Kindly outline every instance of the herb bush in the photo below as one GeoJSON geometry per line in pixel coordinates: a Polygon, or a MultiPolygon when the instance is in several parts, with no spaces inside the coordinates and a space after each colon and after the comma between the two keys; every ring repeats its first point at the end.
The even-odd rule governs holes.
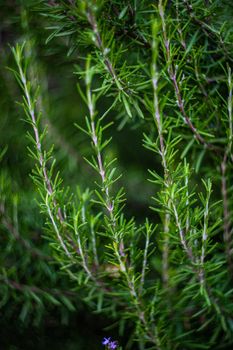
{"type": "MultiPolygon", "coordinates": [[[[91,310],[105,318],[106,334],[114,332],[124,349],[225,349],[233,343],[233,319],[232,276],[233,272],[232,241],[232,97],[233,81],[232,74],[233,34],[231,25],[233,6],[230,1],[170,0],[142,1],[115,0],[39,1],[13,2],[3,6],[2,42],[11,46],[4,45],[1,60],[10,69],[1,70],[1,115],[3,127],[1,133],[1,197],[0,204],[1,226],[1,306],[6,322],[18,316],[18,322],[41,324],[48,313],[55,312],[60,315],[61,322],[69,324],[72,313],[91,310]],[[22,107],[11,103],[17,100],[22,107]]],[[[116,347],[118,343],[105,338],[103,343],[108,349],[116,347]]]]}

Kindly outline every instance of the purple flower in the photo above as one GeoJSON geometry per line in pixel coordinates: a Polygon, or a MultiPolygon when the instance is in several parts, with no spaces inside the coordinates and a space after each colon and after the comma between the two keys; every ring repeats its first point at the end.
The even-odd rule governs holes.
{"type": "Polygon", "coordinates": [[[108,349],[111,350],[113,350],[117,349],[118,345],[117,341],[111,341],[108,345],[108,349]]]}
{"type": "Polygon", "coordinates": [[[118,348],[118,342],[116,341],[112,341],[110,336],[109,338],[104,337],[102,343],[102,345],[106,346],[106,349],[109,350],[114,350],[118,348]]]}
{"type": "Polygon", "coordinates": [[[102,345],[106,345],[105,346],[109,344],[111,341],[111,337],[107,338],[104,337],[102,343],[102,345]]]}

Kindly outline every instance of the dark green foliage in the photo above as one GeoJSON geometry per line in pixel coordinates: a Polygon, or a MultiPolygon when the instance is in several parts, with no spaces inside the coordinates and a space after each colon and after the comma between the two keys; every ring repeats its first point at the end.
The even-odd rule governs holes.
{"type": "MultiPolygon", "coordinates": [[[[1,90],[4,100],[1,116],[6,131],[2,133],[1,210],[2,245],[1,264],[1,305],[9,320],[15,308],[19,310],[19,319],[24,322],[33,319],[38,325],[50,309],[56,309],[68,323],[72,314],[83,306],[108,317],[108,324],[118,332],[127,349],[219,349],[231,346],[233,338],[233,314],[232,283],[233,274],[232,239],[232,133],[232,74],[233,34],[231,24],[233,9],[231,2],[207,1],[127,1],[81,0],[76,1],[22,1],[14,8],[6,8],[6,14],[11,10],[10,20],[21,29],[15,44],[10,39],[12,50],[4,49],[3,60],[10,70],[2,70],[1,90]],[[19,97],[11,74],[12,70],[23,97],[19,97]],[[18,100],[23,109],[12,106],[12,100],[18,100]],[[19,120],[19,114],[24,117],[25,123],[19,120]],[[28,175],[32,167],[31,180],[28,175]]],[[[11,33],[11,28],[6,20],[6,32],[11,33]]]]}

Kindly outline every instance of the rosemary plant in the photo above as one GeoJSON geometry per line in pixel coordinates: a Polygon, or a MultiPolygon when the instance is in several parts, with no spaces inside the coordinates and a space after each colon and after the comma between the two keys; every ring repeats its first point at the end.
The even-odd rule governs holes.
{"type": "MultiPolygon", "coordinates": [[[[126,349],[225,349],[233,343],[233,314],[232,283],[233,276],[232,239],[232,192],[231,175],[233,161],[232,146],[232,97],[233,81],[232,74],[233,32],[229,21],[233,5],[229,2],[190,0],[154,1],[102,0],[56,1],[35,1],[21,12],[25,39],[11,48],[15,62],[13,71],[22,93],[22,105],[27,125],[30,155],[34,163],[31,177],[38,193],[37,197],[44,225],[40,222],[46,248],[49,252],[48,260],[56,264],[57,270],[52,269],[40,246],[32,247],[29,240],[24,240],[18,229],[18,219],[10,217],[4,205],[8,183],[8,175],[2,176],[1,224],[27,249],[48,267],[50,274],[58,276],[59,292],[52,289],[25,288],[11,280],[12,270],[4,268],[1,279],[6,290],[9,286],[31,295],[42,309],[41,299],[44,295],[53,303],[63,303],[73,310],[72,298],[83,302],[95,312],[105,315],[118,330],[126,349]],[[60,67],[69,62],[69,74],[75,76],[77,87],[72,82],[78,101],[73,124],[68,118],[66,126],[72,129],[73,137],[81,140],[79,149],[73,151],[73,142],[63,141],[63,136],[54,138],[55,148],[50,143],[55,125],[50,119],[47,103],[49,88],[45,89],[46,75],[40,69],[39,38],[31,33],[32,17],[41,14],[41,21],[48,29],[40,28],[47,36],[46,43],[40,43],[48,53],[61,46],[62,56],[60,67]],[[59,147],[71,158],[75,152],[79,164],[70,177],[69,172],[56,157],[59,147]],[[124,162],[124,153],[133,155],[139,171],[134,176],[130,171],[130,157],[124,162]],[[68,291],[59,290],[64,278],[68,291]],[[132,210],[134,204],[140,202],[140,209],[132,210]],[[132,183],[138,175],[136,186],[132,183]]],[[[110,349],[118,348],[118,342],[104,337],[103,345],[110,349]]]]}

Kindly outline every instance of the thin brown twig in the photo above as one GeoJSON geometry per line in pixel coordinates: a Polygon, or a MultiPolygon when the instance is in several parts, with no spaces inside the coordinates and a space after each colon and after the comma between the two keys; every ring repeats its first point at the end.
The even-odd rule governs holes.
{"type": "Polygon", "coordinates": [[[226,152],[223,159],[223,160],[221,164],[221,189],[223,201],[223,224],[224,234],[223,236],[225,244],[225,249],[228,262],[230,271],[233,272],[233,266],[231,250],[232,239],[231,238],[231,226],[230,215],[228,199],[227,190],[227,180],[226,176],[227,164],[227,157],[226,152]]]}
{"type": "Polygon", "coordinates": [[[163,38],[166,52],[166,56],[168,65],[168,73],[173,85],[175,93],[177,104],[178,107],[183,117],[185,122],[188,126],[194,135],[197,140],[207,148],[211,150],[217,154],[219,154],[220,150],[220,149],[207,141],[205,139],[199,132],[193,124],[190,118],[186,112],[183,99],[182,96],[177,78],[177,71],[173,64],[172,65],[172,60],[170,48],[170,41],[167,36],[167,33],[165,17],[164,12],[163,1],[159,0],[159,6],[158,4],[160,19],[161,17],[163,38]]]}
{"type": "MultiPolygon", "coordinates": [[[[151,66],[152,74],[153,98],[153,116],[154,122],[158,131],[159,140],[160,148],[160,156],[161,156],[164,173],[165,188],[167,188],[170,186],[171,182],[170,176],[167,163],[166,157],[166,153],[165,142],[163,134],[162,119],[159,106],[158,91],[158,83],[159,75],[156,60],[153,56],[152,68],[151,66]]],[[[171,213],[167,212],[165,214],[163,226],[164,230],[163,235],[164,233],[164,238],[162,256],[162,275],[163,283],[166,288],[168,287],[169,275],[169,238],[170,214],[171,213]]],[[[154,57],[156,50],[157,52],[156,38],[153,38],[152,45],[153,55],[154,57]]],[[[170,208],[171,203],[169,198],[168,200],[168,207],[170,208]]]]}
{"type": "Polygon", "coordinates": [[[223,157],[220,168],[221,172],[221,189],[223,201],[223,227],[224,233],[223,237],[225,245],[225,250],[227,258],[229,269],[232,275],[233,270],[232,251],[231,253],[232,245],[232,236],[231,219],[229,207],[227,177],[226,175],[228,166],[228,160],[232,160],[232,151],[233,131],[233,127],[232,123],[233,121],[232,110],[232,106],[233,100],[232,93],[233,87],[231,71],[230,67],[228,67],[228,89],[229,93],[228,98],[227,105],[229,124],[229,131],[228,140],[223,157]]]}
{"type": "Polygon", "coordinates": [[[50,259],[52,258],[44,254],[39,250],[32,247],[28,240],[24,239],[21,235],[17,228],[12,222],[10,218],[7,214],[5,210],[4,205],[3,203],[0,203],[0,213],[2,217],[1,220],[3,225],[11,234],[14,238],[16,240],[25,248],[30,252],[31,256],[36,257],[40,257],[38,258],[48,261],[52,260],[50,259]]]}
{"type": "Polygon", "coordinates": [[[94,41],[96,46],[100,51],[103,57],[103,61],[106,68],[109,73],[113,79],[117,87],[120,91],[124,91],[125,93],[130,94],[131,92],[124,82],[118,77],[116,71],[112,62],[109,57],[109,48],[105,47],[105,46],[100,33],[97,21],[95,14],[87,0],[87,5],[86,16],[89,23],[93,31],[94,35],[94,41]]]}
{"type": "Polygon", "coordinates": [[[77,297],[77,293],[71,291],[54,289],[46,288],[40,288],[34,285],[30,285],[22,284],[14,280],[10,279],[9,280],[6,276],[0,275],[0,280],[2,281],[10,287],[16,290],[23,292],[31,292],[39,294],[43,294],[48,293],[57,296],[63,295],[71,297],[77,297]]]}

